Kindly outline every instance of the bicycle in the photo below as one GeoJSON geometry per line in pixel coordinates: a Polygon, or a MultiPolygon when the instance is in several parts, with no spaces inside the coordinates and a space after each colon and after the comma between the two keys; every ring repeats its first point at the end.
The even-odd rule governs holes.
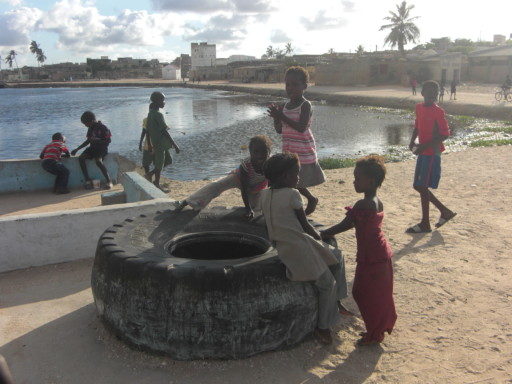
{"type": "Polygon", "coordinates": [[[495,93],[495,97],[496,101],[506,100],[508,102],[512,102],[512,93],[510,89],[505,89],[501,87],[502,88],[497,89],[495,93]]]}

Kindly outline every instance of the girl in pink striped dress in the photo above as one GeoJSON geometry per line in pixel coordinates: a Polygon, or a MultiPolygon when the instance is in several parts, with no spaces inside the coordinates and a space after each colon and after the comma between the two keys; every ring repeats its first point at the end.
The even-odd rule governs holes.
{"type": "Polygon", "coordinates": [[[300,178],[297,188],[302,195],[307,199],[307,206],[304,212],[308,215],[314,212],[319,199],[313,195],[307,188],[322,184],[325,180],[325,176],[318,162],[316,148],[315,140],[310,128],[311,124],[312,110],[311,104],[308,100],[304,98],[303,94],[307,87],[308,77],[308,72],[302,67],[296,66],[288,68],[285,75],[286,91],[291,100],[283,106],[270,105],[268,111],[269,115],[274,118],[274,125],[276,132],[282,135],[282,151],[294,153],[298,155],[301,167],[299,176],[300,178]]]}

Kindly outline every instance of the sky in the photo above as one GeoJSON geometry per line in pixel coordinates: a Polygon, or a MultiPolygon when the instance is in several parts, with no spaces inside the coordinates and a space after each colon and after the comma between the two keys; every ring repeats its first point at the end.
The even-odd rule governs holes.
{"type": "MultiPolygon", "coordinates": [[[[369,51],[385,49],[384,42],[386,32],[378,30],[390,10],[394,10],[399,1],[377,0],[141,0],[0,0],[0,55],[3,59],[12,48],[18,52],[18,65],[36,65],[35,57],[28,51],[30,41],[37,40],[47,57],[47,63],[72,62],[84,62],[87,57],[108,56],[113,59],[118,57],[153,58],[168,62],[183,52],[190,54],[190,43],[204,41],[217,44],[217,57],[227,57],[234,54],[242,54],[260,57],[269,45],[281,49],[289,41],[297,54],[322,54],[332,48],[337,52],[354,52],[359,44],[369,51]]],[[[512,2],[508,0],[487,0],[483,2],[455,0],[412,0],[407,3],[415,5],[410,15],[419,17],[416,21],[421,34],[417,44],[428,42],[432,38],[447,36],[453,39],[492,40],[494,34],[502,34],[508,37],[512,34],[512,2]]],[[[405,48],[412,48],[415,44],[410,44],[405,48]]],[[[2,69],[6,66],[2,58],[2,69]]]]}

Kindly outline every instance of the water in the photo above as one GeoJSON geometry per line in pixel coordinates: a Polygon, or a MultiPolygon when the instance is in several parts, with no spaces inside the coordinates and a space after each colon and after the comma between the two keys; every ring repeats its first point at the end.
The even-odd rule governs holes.
{"type": "MultiPolygon", "coordinates": [[[[80,123],[80,116],[86,110],[92,110],[100,120],[109,127],[113,135],[110,151],[115,151],[139,164],[142,156],[138,149],[142,120],[147,114],[150,93],[157,89],[136,87],[130,88],[105,88],[0,89],[0,159],[37,157],[44,145],[50,141],[52,133],[60,131],[66,136],[69,148],[73,149],[85,140],[86,127],[80,123]]],[[[167,95],[166,106],[163,111],[166,121],[171,127],[171,134],[183,151],[177,155],[173,153],[174,163],[164,170],[164,175],[171,178],[183,180],[210,178],[221,176],[237,166],[241,158],[248,155],[247,150],[241,149],[254,134],[267,134],[273,139],[275,152],[279,151],[281,146],[280,137],[273,130],[272,119],[266,116],[266,107],[269,102],[277,100],[261,96],[235,94],[227,92],[182,88],[167,88],[162,91],[167,95]]],[[[407,145],[412,128],[411,117],[390,110],[315,104],[313,130],[317,143],[319,157],[335,156],[352,156],[363,153],[384,153],[390,145],[407,145]]]]}

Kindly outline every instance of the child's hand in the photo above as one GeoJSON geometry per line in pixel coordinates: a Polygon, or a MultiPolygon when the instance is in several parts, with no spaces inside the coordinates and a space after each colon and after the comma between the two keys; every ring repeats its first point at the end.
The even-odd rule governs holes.
{"type": "Polygon", "coordinates": [[[75,149],[71,151],[71,155],[74,156],[76,155],[77,151],[77,149],[75,149]]]}
{"type": "Polygon", "coordinates": [[[174,145],[174,148],[177,154],[179,154],[181,150],[180,149],[177,145],[174,145]]]}
{"type": "Polygon", "coordinates": [[[325,231],[320,231],[320,235],[322,240],[325,241],[331,239],[332,239],[335,237],[331,235],[326,235],[325,231]]]}
{"type": "Polygon", "coordinates": [[[267,110],[269,116],[274,118],[275,119],[279,119],[281,115],[281,108],[275,104],[270,104],[267,110]]]}
{"type": "Polygon", "coordinates": [[[315,228],[311,234],[311,236],[317,240],[322,240],[320,233],[319,233],[315,228]]]}

